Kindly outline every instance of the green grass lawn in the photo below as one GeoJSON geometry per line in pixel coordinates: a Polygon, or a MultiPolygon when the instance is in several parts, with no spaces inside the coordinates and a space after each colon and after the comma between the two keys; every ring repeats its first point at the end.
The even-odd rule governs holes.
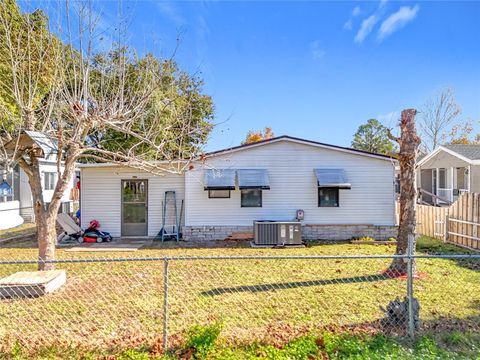
{"type": "MultiPolygon", "coordinates": [[[[389,334],[402,336],[405,325],[382,327],[380,321],[384,315],[379,306],[384,306],[397,297],[403,298],[406,294],[406,279],[385,277],[383,273],[390,263],[390,259],[328,259],[268,260],[248,259],[244,260],[178,260],[169,263],[169,338],[171,346],[180,346],[189,328],[196,324],[205,325],[216,321],[222,325],[220,341],[226,344],[247,344],[253,341],[280,346],[296,338],[324,329],[372,332],[385,331],[389,334]]],[[[57,268],[67,270],[67,284],[58,291],[42,298],[0,301],[0,334],[4,351],[10,351],[16,340],[29,349],[51,345],[74,347],[78,349],[117,349],[156,344],[161,339],[163,315],[164,263],[160,261],[131,261],[127,262],[58,264],[57,268]]],[[[464,332],[480,330],[480,261],[460,261],[441,259],[418,259],[417,266],[422,278],[415,280],[414,289],[421,306],[421,334],[441,334],[457,330],[464,332]]],[[[285,249],[252,249],[243,245],[235,246],[220,243],[215,247],[194,247],[190,244],[165,243],[152,246],[127,255],[137,257],[224,255],[385,255],[394,253],[394,245],[315,244],[307,248],[285,249]]],[[[0,258],[34,259],[36,255],[35,245],[27,241],[3,245],[0,258]]],[[[418,247],[419,253],[463,251],[427,238],[421,238],[418,247]]],[[[126,253],[70,253],[59,248],[57,255],[58,259],[126,256],[126,253]]],[[[35,265],[0,265],[0,277],[19,271],[35,269],[35,265]]]]}
{"type": "Polygon", "coordinates": [[[35,224],[31,223],[25,223],[23,224],[13,228],[2,230],[0,230],[0,240],[18,236],[35,234],[36,228],[35,224]]]}

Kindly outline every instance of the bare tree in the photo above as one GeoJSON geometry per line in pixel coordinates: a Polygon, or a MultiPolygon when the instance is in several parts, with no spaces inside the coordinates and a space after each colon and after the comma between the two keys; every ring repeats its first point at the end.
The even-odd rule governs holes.
{"type": "MultiPolygon", "coordinates": [[[[420,143],[420,139],[416,133],[415,120],[415,116],[417,112],[415,109],[407,109],[402,111],[400,122],[400,130],[401,134],[399,138],[392,138],[398,142],[400,147],[398,160],[400,165],[400,211],[396,255],[407,255],[409,241],[412,245],[412,249],[415,249],[416,223],[416,197],[415,174],[416,160],[420,143]]],[[[394,259],[390,267],[389,272],[396,276],[407,272],[407,263],[402,259],[394,259]]]]}
{"type": "Polygon", "coordinates": [[[433,97],[426,101],[420,110],[420,118],[419,125],[421,132],[423,151],[429,152],[436,148],[440,143],[446,132],[448,127],[453,124],[456,119],[461,113],[461,107],[456,103],[455,93],[453,88],[448,87],[441,90],[433,97]]]}
{"type": "Polygon", "coordinates": [[[200,146],[199,133],[205,130],[192,121],[193,102],[198,100],[191,89],[183,94],[182,101],[177,101],[175,89],[165,89],[165,66],[150,56],[140,58],[125,45],[125,28],[118,23],[118,35],[107,61],[99,61],[106,52],[95,49],[101,35],[97,30],[99,19],[90,2],[58,3],[59,24],[63,26],[54,32],[47,28],[49,22],[44,19],[39,22],[24,14],[12,19],[12,1],[1,1],[0,6],[0,33],[5,40],[0,43],[1,64],[6,65],[0,79],[2,89],[11,99],[10,103],[0,103],[1,161],[8,164],[18,163],[27,175],[32,193],[39,249],[39,270],[52,269],[55,255],[55,229],[57,214],[63,194],[79,160],[115,163],[158,174],[182,172],[189,167],[189,161],[199,153],[200,146]],[[57,163],[58,179],[51,202],[46,206],[43,199],[40,168],[40,160],[47,155],[45,148],[29,141],[29,135],[41,134],[44,142],[49,144],[57,163]],[[120,145],[113,150],[105,143],[114,133],[130,140],[120,145]],[[45,26],[45,31],[39,31],[39,26],[45,26]]]}

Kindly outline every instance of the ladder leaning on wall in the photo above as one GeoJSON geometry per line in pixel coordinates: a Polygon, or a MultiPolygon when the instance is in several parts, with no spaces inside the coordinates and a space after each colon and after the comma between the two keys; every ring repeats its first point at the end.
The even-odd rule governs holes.
{"type": "Polygon", "coordinates": [[[183,199],[180,212],[180,217],[178,216],[176,195],[176,191],[165,191],[164,197],[164,201],[162,203],[163,212],[162,215],[162,228],[160,232],[162,242],[168,238],[174,238],[178,242],[180,238],[180,226],[183,209],[183,199]],[[174,221],[172,223],[168,223],[169,219],[174,221]]]}

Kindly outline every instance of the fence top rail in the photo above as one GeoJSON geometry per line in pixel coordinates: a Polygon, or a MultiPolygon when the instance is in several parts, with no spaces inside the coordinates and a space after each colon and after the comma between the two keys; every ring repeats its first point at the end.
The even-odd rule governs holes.
{"type": "Polygon", "coordinates": [[[111,258],[89,258],[63,259],[47,260],[43,261],[38,259],[0,259],[0,265],[15,264],[21,264],[56,263],[90,263],[113,262],[138,262],[161,261],[175,261],[224,260],[343,260],[382,259],[427,259],[431,258],[450,259],[480,259],[480,253],[478,254],[445,254],[431,255],[427,254],[421,255],[331,255],[314,255],[270,256],[263,255],[241,256],[175,256],[153,257],[133,257],[111,258]]]}
{"type": "Polygon", "coordinates": [[[466,224],[477,226],[480,226],[480,223],[479,223],[468,221],[452,218],[451,219],[449,216],[448,221],[453,222],[461,223],[466,224]]]}

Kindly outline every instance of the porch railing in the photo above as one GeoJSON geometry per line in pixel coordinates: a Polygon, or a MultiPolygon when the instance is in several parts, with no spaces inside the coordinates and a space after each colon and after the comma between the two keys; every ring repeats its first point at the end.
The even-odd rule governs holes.
{"type": "Polygon", "coordinates": [[[417,200],[419,204],[424,204],[429,205],[431,204],[435,206],[448,205],[450,205],[453,201],[448,199],[432,193],[421,188],[417,189],[418,194],[418,198],[417,200]]]}
{"type": "Polygon", "coordinates": [[[453,189],[445,188],[438,188],[437,191],[437,196],[443,199],[445,199],[449,201],[449,202],[453,202],[453,189]]]}

